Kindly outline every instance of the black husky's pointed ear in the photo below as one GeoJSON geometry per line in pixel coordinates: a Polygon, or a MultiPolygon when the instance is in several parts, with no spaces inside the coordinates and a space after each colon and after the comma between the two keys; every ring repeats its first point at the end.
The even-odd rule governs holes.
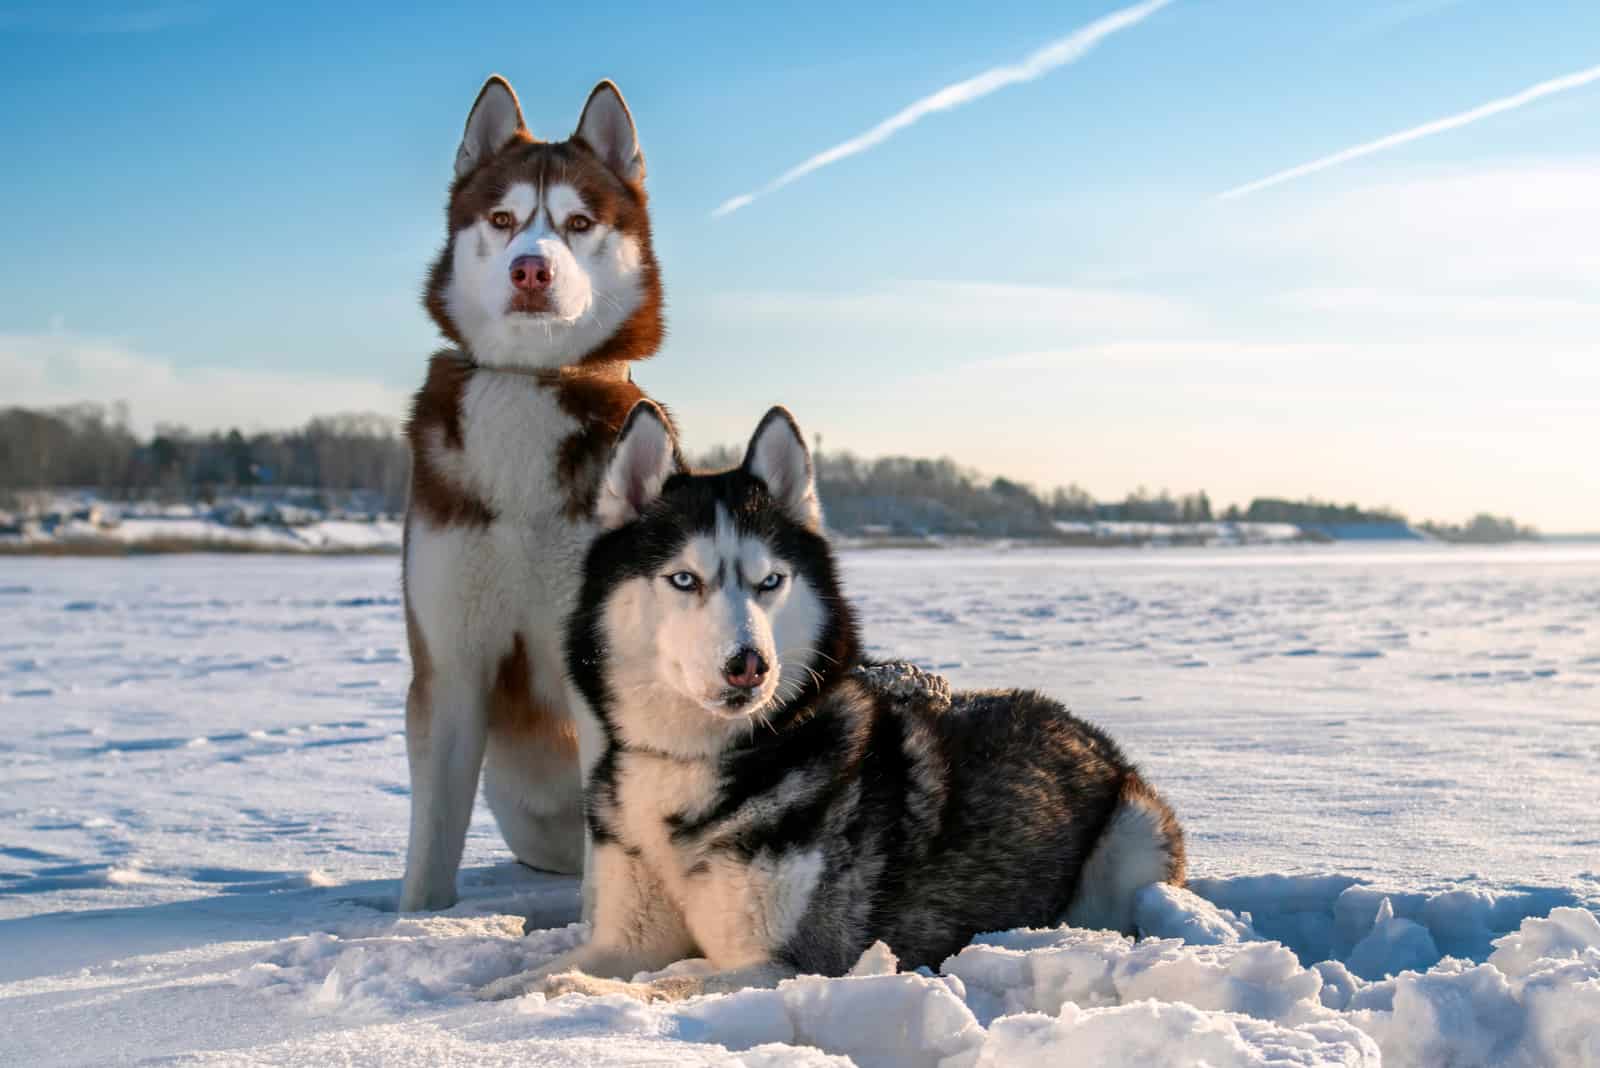
{"type": "Polygon", "coordinates": [[[789,411],[777,405],[765,415],[751,439],[742,468],[761,479],[776,502],[794,519],[820,533],[823,524],[820,504],[816,491],[812,461],[798,425],[789,411]]]}
{"type": "Polygon", "coordinates": [[[455,173],[458,178],[466,175],[493,156],[519,133],[526,131],[518,100],[509,83],[499,75],[492,75],[484,84],[469,114],[455,163],[455,173]]]}
{"type": "Polygon", "coordinates": [[[605,529],[613,529],[637,518],[659,494],[667,478],[684,467],[675,437],[663,409],[650,400],[640,400],[630,411],[613,450],[595,506],[596,521],[605,529]]]}
{"type": "Polygon", "coordinates": [[[583,109],[575,135],[591,148],[609,168],[630,184],[642,182],[645,176],[645,165],[631,114],[617,87],[610,80],[602,80],[592,91],[583,109]]]}

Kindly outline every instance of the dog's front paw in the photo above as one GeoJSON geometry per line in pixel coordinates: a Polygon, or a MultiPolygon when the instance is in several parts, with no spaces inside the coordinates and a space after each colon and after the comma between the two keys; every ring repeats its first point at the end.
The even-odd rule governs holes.
{"type": "Polygon", "coordinates": [[[570,994],[590,997],[619,994],[647,1002],[653,999],[649,985],[619,980],[598,978],[579,971],[570,971],[550,976],[543,981],[541,989],[548,999],[570,994]]]}
{"type": "Polygon", "coordinates": [[[458,903],[459,897],[453,884],[441,887],[426,887],[418,885],[408,885],[404,887],[397,903],[397,910],[401,913],[409,913],[439,911],[451,908],[458,903]]]}
{"type": "Polygon", "coordinates": [[[505,977],[487,984],[476,991],[475,995],[479,1000],[492,1001],[505,1000],[544,990],[544,974],[539,971],[529,971],[505,977]]]}
{"type": "Polygon", "coordinates": [[[568,993],[584,996],[600,996],[618,994],[643,1002],[664,1001],[679,1001],[704,993],[704,981],[692,976],[670,976],[642,983],[599,978],[575,971],[548,977],[542,989],[548,998],[556,998],[568,993]]]}

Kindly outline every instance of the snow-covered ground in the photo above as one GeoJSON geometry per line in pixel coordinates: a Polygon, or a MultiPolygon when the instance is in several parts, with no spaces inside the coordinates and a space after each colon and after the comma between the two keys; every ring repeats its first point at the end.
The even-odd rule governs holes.
{"type": "Polygon", "coordinates": [[[869,952],[854,975],[665,1006],[606,999],[477,1003],[476,986],[549,957],[578,938],[574,884],[517,868],[481,811],[468,841],[462,905],[442,915],[398,918],[391,910],[403,856],[407,799],[402,723],[406,666],[396,558],[214,557],[0,560],[0,1063],[690,1065],[1174,1064],[1243,1065],[1600,1065],[1600,547],[860,552],[845,561],[875,652],[908,656],[965,686],[1026,685],[1048,690],[1112,731],[1174,802],[1189,831],[1195,894],[1155,887],[1140,902],[1145,941],[1067,929],[985,935],[935,975],[895,974],[886,956],[869,952]],[[519,937],[530,912],[540,933],[519,937]]]}

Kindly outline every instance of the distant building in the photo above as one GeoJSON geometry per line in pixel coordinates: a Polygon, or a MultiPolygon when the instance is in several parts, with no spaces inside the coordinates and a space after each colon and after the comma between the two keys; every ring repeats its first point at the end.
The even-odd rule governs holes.
{"type": "Polygon", "coordinates": [[[1421,541],[1428,540],[1426,536],[1403,521],[1358,521],[1352,522],[1300,523],[1301,528],[1309,535],[1334,541],[1421,541]]]}

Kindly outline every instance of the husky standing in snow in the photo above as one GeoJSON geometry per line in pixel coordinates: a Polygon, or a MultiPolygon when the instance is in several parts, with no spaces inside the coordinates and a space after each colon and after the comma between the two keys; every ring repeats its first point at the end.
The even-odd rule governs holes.
{"type": "Polygon", "coordinates": [[[555,143],[537,141],[525,126],[516,96],[506,81],[494,76],[483,87],[467,120],[448,201],[448,237],[426,285],[425,307],[453,347],[434,356],[407,425],[413,465],[403,564],[407,633],[414,670],[407,701],[407,743],[412,789],[409,846],[400,909],[438,909],[456,902],[456,877],[481,771],[486,801],[514,855],[532,867],[576,873],[585,858],[580,771],[599,757],[602,735],[566,682],[562,624],[575,602],[599,481],[617,434],[642,392],[631,382],[629,364],[653,354],[663,338],[662,297],[643,185],[644,163],[630,113],[615,85],[603,81],[591,92],[572,137],[555,143]]]}
{"type": "Polygon", "coordinates": [[[1132,930],[1135,892],[1147,883],[1184,880],[1184,837],[1171,810],[1104,734],[1036,692],[998,691],[945,695],[913,685],[898,694],[862,665],[854,621],[825,538],[809,454],[790,414],[776,407],[761,421],[740,468],[718,474],[685,474],[666,418],[645,401],[632,411],[610,464],[596,509],[603,532],[591,549],[567,637],[568,667],[601,724],[607,742],[587,793],[596,889],[591,940],[540,969],[491,984],[490,998],[534,990],[674,997],[773,983],[796,972],[842,975],[875,940],[883,940],[906,966],[937,966],[981,931],[1058,924],[1132,930]],[[699,953],[718,973],[638,984],[616,982],[699,953]]]}

